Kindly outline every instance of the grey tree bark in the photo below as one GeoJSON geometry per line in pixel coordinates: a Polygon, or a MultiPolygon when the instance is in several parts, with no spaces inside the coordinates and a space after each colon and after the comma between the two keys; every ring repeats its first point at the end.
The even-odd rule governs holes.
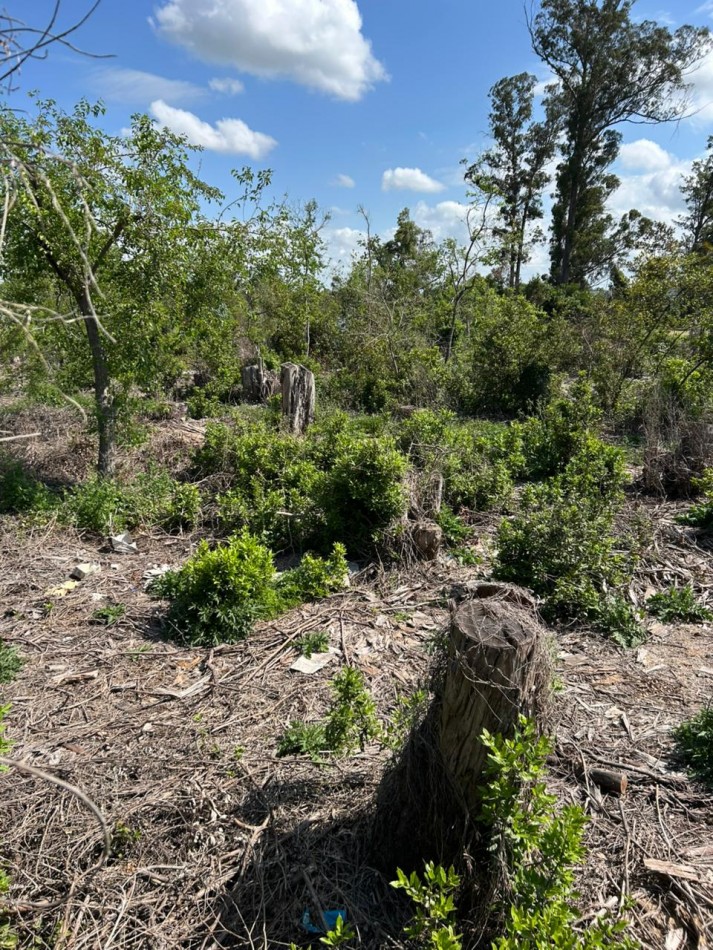
{"type": "Polygon", "coordinates": [[[315,382],[313,373],[301,365],[290,363],[284,363],[281,368],[282,414],[287,430],[295,434],[303,434],[314,419],[315,407],[315,382]]]}

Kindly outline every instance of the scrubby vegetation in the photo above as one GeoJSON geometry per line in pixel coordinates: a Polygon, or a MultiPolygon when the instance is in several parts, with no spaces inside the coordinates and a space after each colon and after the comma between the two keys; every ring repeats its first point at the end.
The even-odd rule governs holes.
{"type": "Polygon", "coordinates": [[[709,704],[690,719],[682,723],[675,729],[673,734],[677,750],[681,759],[695,778],[708,785],[713,787],[713,707],[709,704]]]}
{"type": "MultiPolygon", "coordinates": [[[[211,167],[187,137],[140,112],[123,129],[87,99],[67,111],[50,99],[8,100],[26,36],[65,41],[0,14],[0,180],[3,196],[0,232],[0,684],[13,701],[15,760],[39,763],[6,810],[26,822],[8,847],[0,839],[0,947],[198,945],[212,939],[289,946],[297,926],[326,945],[459,948],[488,940],[492,950],[635,950],[634,931],[660,920],[647,947],[710,943],[710,877],[692,844],[679,865],[651,866],[654,837],[628,821],[627,769],[636,777],[628,792],[662,836],[661,855],[692,832],[695,786],[665,775],[664,733],[696,781],[713,784],[713,711],[700,703],[711,620],[708,576],[713,504],[713,137],[689,167],[666,158],[667,188],[682,213],[673,224],[631,210],[615,220],[616,165],[626,123],[663,123],[684,116],[690,78],[712,50],[708,30],[644,20],[629,0],[541,0],[528,13],[528,31],[546,83],[522,72],[491,87],[488,141],[478,156],[463,159],[461,241],[422,228],[423,208],[402,209],[391,229],[373,229],[368,210],[351,259],[329,261],[324,217],[315,203],[276,198],[270,169],[236,168],[225,192],[199,176],[211,167]],[[514,615],[502,628],[504,648],[515,650],[523,616],[546,627],[558,689],[547,715],[527,696],[542,721],[513,717],[479,738],[490,758],[463,831],[460,794],[449,787],[443,834],[397,872],[395,856],[369,852],[391,780],[406,775],[390,802],[389,824],[407,823],[412,789],[434,773],[451,783],[447,750],[435,741],[448,673],[461,667],[448,650],[448,610],[471,596],[477,579],[514,615]],[[577,882],[609,846],[586,850],[587,837],[617,820],[616,874],[598,870],[592,895],[577,882]],[[298,419],[279,375],[293,363],[316,392],[298,419]],[[633,729],[626,711],[674,689],[686,713],[663,704],[633,729]],[[62,830],[61,857],[32,854],[52,836],[43,823],[62,830]],[[696,675],[680,677],[670,654],[686,647],[696,675]],[[187,899],[195,913],[178,936],[170,917],[187,899]],[[109,711],[96,729],[85,709],[99,697],[109,711]],[[99,822],[104,843],[80,823],[84,808],[99,822]],[[618,770],[608,786],[592,779],[599,765],[618,770]],[[677,883],[667,891],[649,880],[654,872],[677,883]],[[93,804],[79,787],[97,776],[93,804]],[[684,815],[675,834],[665,824],[671,814],[684,815]],[[64,800],[41,801],[42,783],[64,800]],[[550,264],[536,265],[546,240],[550,264]],[[107,892],[122,902],[105,912],[107,892]],[[336,907],[321,906],[322,885],[336,907]]],[[[0,756],[11,753],[2,692],[0,756]]]]}

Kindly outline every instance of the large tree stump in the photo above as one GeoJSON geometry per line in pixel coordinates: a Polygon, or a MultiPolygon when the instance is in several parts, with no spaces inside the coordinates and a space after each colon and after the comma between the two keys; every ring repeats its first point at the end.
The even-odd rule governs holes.
{"type": "MultiPolygon", "coordinates": [[[[373,830],[373,860],[389,874],[398,866],[408,870],[422,869],[424,859],[457,866],[465,853],[473,853],[474,835],[480,813],[480,796],[485,777],[486,750],[478,740],[484,728],[494,733],[510,734],[520,712],[541,722],[548,693],[549,664],[544,631],[538,624],[535,599],[523,588],[491,582],[474,581],[453,591],[450,640],[445,671],[439,664],[435,682],[438,698],[430,707],[424,720],[412,731],[406,745],[380,784],[373,830]]],[[[485,866],[483,886],[489,886],[485,866]]]]}
{"type": "Polygon", "coordinates": [[[263,360],[259,359],[257,364],[243,367],[241,374],[241,379],[244,399],[249,402],[265,404],[269,398],[280,390],[280,381],[277,373],[265,368],[263,360]]]}
{"type": "Polygon", "coordinates": [[[484,784],[483,774],[488,752],[478,739],[485,728],[492,733],[510,734],[520,714],[536,717],[541,700],[540,693],[546,685],[543,674],[546,664],[542,630],[533,613],[497,596],[468,600],[453,609],[448,664],[441,710],[439,744],[444,764],[469,813],[474,818],[479,808],[479,789],[484,784]]]}
{"type": "Polygon", "coordinates": [[[293,363],[284,363],[281,368],[282,408],[282,414],[288,430],[295,434],[303,434],[314,419],[315,403],[315,382],[313,373],[304,367],[293,363]]]}

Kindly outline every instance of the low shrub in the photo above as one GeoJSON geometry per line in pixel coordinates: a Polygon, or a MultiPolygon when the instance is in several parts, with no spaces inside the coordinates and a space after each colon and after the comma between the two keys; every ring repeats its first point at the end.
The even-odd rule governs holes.
{"type": "Polygon", "coordinates": [[[297,567],[284,573],[277,582],[277,589],[283,608],[287,609],[309,600],[318,600],[344,588],[348,577],[348,567],[346,559],[346,550],[342,544],[336,542],[330,555],[325,559],[306,553],[297,567]]]}
{"type": "Polygon", "coordinates": [[[322,756],[327,753],[339,755],[349,754],[359,748],[363,749],[367,741],[382,737],[382,730],[376,715],[376,706],[364,683],[363,674],[354,667],[346,666],[331,680],[332,701],[324,721],[311,723],[292,720],[278,742],[278,755],[306,754],[316,761],[320,761],[322,756]]]}
{"type": "Polygon", "coordinates": [[[498,577],[524,584],[546,599],[546,611],[551,617],[582,618],[596,616],[603,593],[623,580],[627,569],[626,557],[616,551],[617,539],[613,530],[614,518],[622,498],[622,488],[626,479],[621,453],[589,435],[560,474],[541,483],[524,488],[518,515],[502,522],[498,532],[498,550],[495,572],[498,577]]]}
{"type": "Polygon", "coordinates": [[[558,806],[556,796],[548,793],[545,785],[546,759],[553,747],[547,737],[538,737],[535,724],[521,717],[518,727],[510,739],[484,732],[480,738],[488,750],[487,782],[482,794],[482,819],[490,828],[490,847],[498,863],[503,934],[492,943],[492,950],[616,950],[637,950],[638,945],[626,932],[626,921],[608,915],[596,916],[580,930],[579,896],[574,887],[575,869],[584,857],[583,836],[588,817],[579,805],[558,806]]]}
{"type": "Polygon", "coordinates": [[[554,475],[564,470],[572,458],[580,452],[586,442],[597,430],[601,417],[601,412],[596,406],[591,388],[581,377],[571,388],[568,394],[553,399],[542,406],[538,414],[512,426],[513,431],[520,439],[523,462],[522,475],[530,479],[538,479],[554,475]]]}
{"type": "Polygon", "coordinates": [[[338,754],[348,753],[358,749],[363,749],[367,741],[379,737],[382,732],[376,715],[376,705],[365,685],[363,675],[356,667],[346,666],[332,681],[333,700],[325,722],[325,738],[328,748],[338,754]]]}
{"type": "Polygon", "coordinates": [[[283,757],[289,755],[308,755],[314,762],[319,762],[328,750],[326,742],[324,726],[321,722],[313,723],[308,723],[300,721],[291,721],[278,741],[277,750],[278,757],[283,757]]]}
{"type": "Polygon", "coordinates": [[[346,437],[339,440],[333,464],[320,485],[320,503],[325,516],[327,540],[344,539],[351,551],[359,552],[372,546],[379,532],[383,531],[406,511],[406,497],[404,482],[407,466],[406,460],[390,438],[358,438],[346,437]]]}
{"type": "Polygon", "coordinates": [[[347,570],[343,546],[336,544],[328,560],[305,554],[300,566],[277,577],[271,550],[244,528],[224,544],[212,549],[205,539],[181,568],[158,577],[151,585],[150,590],[155,596],[166,598],[171,602],[167,618],[168,625],[180,641],[192,645],[212,646],[224,642],[230,643],[246,638],[257,620],[270,618],[306,600],[323,597],[344,586],[347,570]]]}
{"type": "Polygon", "coordinates": [[[690,719],[684,722],[673,731],[673,736],[679,756],[695,778],[708,785],[713,787],[713,706],[709,705],[690,719]]]}
{"type": "Polygon", "coordinates": [[[22,661],[17,650],[0,639],[0,683],[7,683],[12,681],[22,667],[22,661]]]}
{"type": "Polygon", "coordinates": [[[217,497],[218,518],[222,528],[227,534],[246,527],[277,551],[307,543],[317,532],[320,519],[315,500],[320,471],[312,460],[306,457],[306,443],[288,435],[270,431],[265,426],[236,421],[234,426],[215,424],[208,427],[204,445],[194,454],[194,467],[198,475],[221,475],[228,488],[217,497]]]}
{"type": "Polygon", "coordinates": [[[326,653],[329,649],[329,633],[326,631],[313,631],[306,634],[297,642],[297,646],[304,657],[311,658],[314,653],[326,653]]]}
{"type": "Polygon", "coordinates": [[[692,483],[693,487],[702,494],[703,498],[678,517],[679,522],[703,529],[707,529],[713,526],[713,469],[707,468],[699,478],[693,478],[692,483]]]}
{"type": "Polygon", "coordinates": [[[115,626],[126,615],[126,608],[124,604],[120,603],[115,604],[109,604],[94,611],[92,617],[92,621],[96,624],[107,626],[115,626]]]}
{"type": "Polygon", "coordinates": [[[593,621],[596,628],[609,637],[622,647],[630,648],[640,645],[647,637],[647,633],[641,622],[640,613],[625,598],[615,595],[609,595],[601,598],[593,614],[593,621]]]}
{"type": "Polygon", "coordinates": [[[9,460],[0,460],[0,514],[18,514],[50,512],[57,504],[57,498],[45,485],[29,473],[20,463],[9,460]]]}
{"type": "Polygon", "coordinates": [[[169,627],[181,642],[194,646],[207,646],[235,642],[248,636],[256,620],[274,616],[279,612],[280,602],[275,586],[273,557],[271,551],[244,529],[222,546],[211,549],[206,541],[201,542],[193,556],[177,571],[169,572],[156,579],[151,586],[151,593],[171,601],[167,619],[169,627]]]}
{"type": "Polygon", "coordinates": [[[62,516],[81,531],[103,535],[141,526],[159,526],[168,531],[193,527],[198,520],[202,503],[201,494],[195,485],[175,481],[167,472],[150,472],[139,474],[133,482],[125,483],[95,476],[66,494],[62,508],[62,516]]]}
{"type": "Polygon", "coordinates": [[[461,883],[461,879],[452,866],[447,870],[442,866],[427,861],[424,870],[423,879],[414,871],[409,875],[397,868],[397,879],[391,882],[392,887],[403,890],[416,906],[414,918],[404,929],[406,936],[421,946],[431,947],[437,950],[460,950],[462,944],[460,935],[455,932],[456,908],[454,897],[461,883]]]}
{"type": "Polygon", "coordinates": [[[696,623],[713,620],[713,612],[698,601],[691,585],[690,584],[683,587],[674,587],[654,595],[647,600],[646,605],[649,612],[660,620],[665,623],[677,622],[696,623]]]}

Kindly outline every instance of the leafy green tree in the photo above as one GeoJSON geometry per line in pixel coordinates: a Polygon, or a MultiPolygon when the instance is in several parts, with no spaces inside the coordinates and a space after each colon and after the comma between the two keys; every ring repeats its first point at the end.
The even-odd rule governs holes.
{"type": "Polygon", "coordinates": [[[606,200],[619,182],[609,169],[618,152],[621,137],[615,126],[623,122],[661,123],[677,118],[685,112],[686,72],[709,50],[709,34],[706,28],[683,26],[673,32],[650,20],[635,21],[631,15],[635,0],[542,0],[539,10],[528,22],[533,49],[557,80],[550,88],[548,99],[563,116],[564,139],[556,183],[555,204],[553,210],[551,259],[553,279],[559,283],[583,283],[600,273],[602,259],[610,256],[608,241],[612,222],[605,210],[606,200]]]}
{"type": "Polygon", "coordinates": [[[708,139],[706,156],[694,162],[690,176],[684,177],[682,191],[686,203],[687,213],[679,222],[683,228],[685,244],[688,250],[695,253],[708,249],[713,245],[713,135],[708,139]]]}
{"type": "Polygon", "coordinates": [[[548,182],[546,167],[554,152],[559,122],[558,111],[550,106],[543,121],[533,122],[533,102],[536,76],[524,72],[517,75],[499,80],[490,90],[490,128],[493,144],[466,172],[466,179],[480,191],[494,197],[498,203],[498,221],[493,230],[499,244],[496,260],[505,271],[507,287],[518,289],[520,282],[522,265],[529,259],[527,226],[543,216],[541,195],[548,182]]]}
{"type": "Polygon", "coordinates": [[[187,147],[179,137],[155,127],[147,116],[135,116],[127,137],[111,136],[95,126],[104,109],[82,100],[70,115],[62,112],[53,101],[38,101],[34,120],[6,108],[0,115],[0,164],[7,215],[3,260],[5,272],[29,287],[49,281],[64,319],[42,318],[44,300],[32,300],[23,328],[39,347],[53,339],[74,352],[78,374],[75,385],[93,382],[99,438],[98,470],[111,475],[115,462],[117,411],[132,386],[150,388],[177,370],[175,356],[184,344],[179,320],[190,257],[189,249],[193,228],[203,223],[199,203],[220,198],[220,192],[204,184],[189,170],[187,147]]]}

